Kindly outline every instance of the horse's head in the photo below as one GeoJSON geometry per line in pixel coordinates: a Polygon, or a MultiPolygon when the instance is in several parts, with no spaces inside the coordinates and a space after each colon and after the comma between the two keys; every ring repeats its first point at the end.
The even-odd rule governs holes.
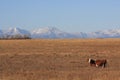
{"type": "Polygon", "coordinates": [[[87,63],[90,63],[92,59],[90,58],[86,60],[89,62],[87,63]]]}

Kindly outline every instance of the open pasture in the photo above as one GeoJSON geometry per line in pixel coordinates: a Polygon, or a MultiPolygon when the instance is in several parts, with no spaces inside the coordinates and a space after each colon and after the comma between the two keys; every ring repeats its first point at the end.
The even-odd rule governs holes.
{"type": "Polygon", "coordinates": [[[30,40],[0,40],[0,80],[120,80],[120,39],[32,39],[30,40]],[[92,67],[88,64],[87,60],[88,58],[99,59],[107,59],[107,64],[106,68],[100,68],[92,67]]]}

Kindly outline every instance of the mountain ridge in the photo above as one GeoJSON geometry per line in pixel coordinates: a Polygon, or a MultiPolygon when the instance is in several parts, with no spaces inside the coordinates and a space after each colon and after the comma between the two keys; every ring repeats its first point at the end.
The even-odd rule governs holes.
{"type": "Polygon", "coordinates": [[[4,30],[0,30],[0,37],[7,35],[11,36],[15,35],[19,35],[18,34],[23,36],[24,35],[30,36],[32,38],[120,38],[120,29],[116,29],[104,30],[93,32],[86,33],[84,32],[70,33],[63,31],[62,31],[55,27],[44,27],[46,28],[41,28],[35,29],[31,31],[25,30],[26,29],[15,28],[11,28],[4,30]]]}

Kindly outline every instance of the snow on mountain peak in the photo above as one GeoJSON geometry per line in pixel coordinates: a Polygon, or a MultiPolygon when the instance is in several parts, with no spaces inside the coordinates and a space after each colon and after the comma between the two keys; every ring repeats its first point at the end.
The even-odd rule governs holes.
{"type": "Polygon", "coordinates": [[[41,28],[33,30],[32,33],[33,34],[43,34],[47,33],[48,34],[57,33],[61,33],[63,32],[58,29],[54,27],[44,27],[46,28],[41,28]]]}
{"type": "Polygon", "coordinates": [[[106,30],[100,31],[89,33],[89,35],[90,35],[94,38],[111,38],[120,37],[120,29],[109,29],[111,30],[106,30]]]}
{"type": "Polygon", "coordinates": [[[14,35],[18,34],[23,35],[30,35],[30,32],[26,30],[18,28],[10,28],[4,32],[6,33],[4,34],[14,35]]]}
{"type": "Polygon", "coordinates": [[[40,28],[32,31],[31,33],[32,37],[37,38],[59,38],[62,37],[60,38],[65,37],[66,33],[62,31],[61,31],[58,29],[54,27],[47,27],[43,28],[40,28]]]}
{"type": "Polygon", "coordinates": [[[15,34],[20,34],[19,29],[20,28],[8,28],[10,29],[6,30],[6,34],[14,35],[15,34]]]}

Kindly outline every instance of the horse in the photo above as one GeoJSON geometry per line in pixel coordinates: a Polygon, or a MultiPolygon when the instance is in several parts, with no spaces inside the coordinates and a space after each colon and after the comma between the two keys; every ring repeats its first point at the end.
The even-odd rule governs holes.
{"type": "Polygon", "coordinates": [[[106,59],[100,60],[96,60],[89,58],[88,62],[89,62],[91,66],[93,66],[105,68],[106,66],[107,60],[106,59]]]}

